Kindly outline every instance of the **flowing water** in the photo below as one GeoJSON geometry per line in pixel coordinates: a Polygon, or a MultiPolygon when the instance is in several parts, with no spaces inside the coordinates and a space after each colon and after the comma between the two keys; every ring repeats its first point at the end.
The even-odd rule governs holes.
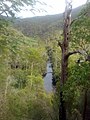
{"type": "Polygon", "coordinates": [[[46,73],[47,73],[45,77],[44,78],[44,87],[46,91],[47,93],[48,91],[48,93],[53,91],[52,78],[52,69],[50,61],[48,61],[47,64],[46,73]]]}

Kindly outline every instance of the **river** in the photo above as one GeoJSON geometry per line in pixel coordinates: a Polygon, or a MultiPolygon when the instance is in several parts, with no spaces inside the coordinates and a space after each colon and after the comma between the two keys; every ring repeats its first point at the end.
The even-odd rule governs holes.
{"type": "Polygon", "coordinates": [[[44,78],[44,89],[47,91],[45,92],[51,93],[49,92],[53,92],[52,77],[53,77],[52,74],[52,69],[50,61],[48,61],[47,64],[46,73],[47,73],[45,77],[44,78]]]}

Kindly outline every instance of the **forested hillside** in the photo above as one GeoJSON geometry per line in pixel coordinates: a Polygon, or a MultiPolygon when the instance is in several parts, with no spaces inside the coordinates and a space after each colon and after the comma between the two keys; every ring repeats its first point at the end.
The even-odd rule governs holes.
{"type": "MultiPolygon", "coordinates": [[[[52,38],[50,39],[55,39],[55,37],[59,34],[63,27],[63,12],[62,14],[52,15],[43,16],[30,18],[19,19],[15,21],[15,26],[18,30],[22,31],[25,35],[34,37],[38,37],[45,40],[45,39],[50,38],[48,39],[52,38]]],[[[74,19],[80,12],[83,6],[81,6],[72,10],[72,19],[74,19]]]]}
{"type": "Polygon", "coordinates": [[[13,0],[8,2],[12,3],[11,4],[11,8],[5,1],[0,1],[0,15],[3,17],[0,17],[0,120],[90,120],[90,4],[89,0],[85,5],[72,10],[72,2],[67,2],[65,12],[64,14],[53,15],[49,16],[19,19],[13,19],[15,15],[15,13],[20,12],[21,8],[25,5],[30,5],[33,9],[33,5],[37,2],[35,0],[17,1],[13,0]]]}

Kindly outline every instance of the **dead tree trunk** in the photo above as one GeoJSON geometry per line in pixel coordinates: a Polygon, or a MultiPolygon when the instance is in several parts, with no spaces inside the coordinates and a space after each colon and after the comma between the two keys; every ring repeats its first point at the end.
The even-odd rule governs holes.
{"type": "Polygon", "coordinates": [[[59,114],[59,120],[66,120],[66,114],[65,101],[63,99],[64,95],[63,97],[62,87],[64,86],[66,79],[67,81],[68,73],[68,64],[69,50],[68,52],[69,44],[69,30],[71,19],[71,13],[72,9],[71,2],[67,2],[67,0],[66,1],[66,6],[64,18],[64,24],[63,33],[64,39],[62,43],[59,43],[59,45],[61,48],[62,52],[62,56],[60,57],[62,57],[61,64],[61,79],[60,84],[61,88],[60,93],[60,99],[59,114]]]}
{"type": "Polygon", "coordinates": [[[85,90],[84,100],[84,104],[83,115],[83,120],[85,120],[86,111],[87,103],[87,95],[88,89],[85,90]]]}

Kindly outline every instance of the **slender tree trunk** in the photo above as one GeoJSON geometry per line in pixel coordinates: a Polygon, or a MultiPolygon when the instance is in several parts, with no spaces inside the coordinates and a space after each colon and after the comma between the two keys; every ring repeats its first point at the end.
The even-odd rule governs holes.
{"type": "Polygon", "coordinates": [[[31,68],[31,77],[33,74],[33,63],[32,61],[31,68]]]}
{"type": "Polygon", "coordinates": [[[69,50],[68,52],[69,46],[69,30],[71,19],[71,15],[70,17],[72,8],[71,4],[66,1],[67,2],[66,5],[65,16],[64,20],[64,24],[63,33],[64,39],[62,43],[60,43],[60,45],[62,52],[61,68],[61,79],[60,84],[61,88],[60,93],[60,99],[59,114],[59,120],[66,120],[66,110],[65,101],[63,99],[64,95],[63,94],[62,87],[64,86],[66,79],[67,81],[68,75],[68,58],[69,50]]]}
{"type": "Polygon", "coordinates": [[[86,88],[84,98],[84,103],[83,116],[83,120],[85,120],[86,109],[87,105],[87,92],[88,90],[86,88]]]}
{"type": "Polygon", "coordinates": [[[8,90],[8,88],[10,83],[10,79],[11,79],[9,75],[6,80],[5,93],[5,99],[6,101],[8,90]]]}
{"type": "Polygon", "coordinates": [[[61,68],[61,79],[60,86],[61,84],[60,98],[60,102],[59,115],[59,120],[66,120],[66,114],[65,101],[63,100],[63,96],[62,87],[63,87],[66,80],[67,80],[68,74],[68,58],[66,57],[68,53],[68,26],[67,28],[66,24],[65,22],[64,35],[64,40],[62,46],[62,55],[61,68]]]}
{"type": "Polygon", "coordinates": [[[66,120],[66,112],[65,101],[63,99],[63,93],[64,92],[60,91],[60,101],[59,114],[59,120],[66,120]]]}

